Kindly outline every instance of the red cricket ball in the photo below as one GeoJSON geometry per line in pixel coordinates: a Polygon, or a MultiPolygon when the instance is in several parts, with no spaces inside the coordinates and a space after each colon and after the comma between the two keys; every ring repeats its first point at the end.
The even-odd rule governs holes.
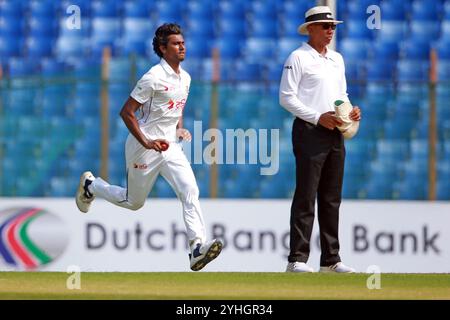
{"type": "Polygon", "coordinates": [[[161,151],[165,151],[169,148],[169,144],[164,142],[162,142],[160,143],[161,147],[161,151]]]}

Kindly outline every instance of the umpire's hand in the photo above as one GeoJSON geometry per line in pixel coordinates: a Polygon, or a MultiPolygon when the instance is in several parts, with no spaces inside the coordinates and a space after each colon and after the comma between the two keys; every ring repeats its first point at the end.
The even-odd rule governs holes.
{"type": "Polygon", "coordinates": [[[337,118],[336,118],[334,110],[329,112],[323,113],[320,117],[318,123],[322,126],[330,130],[332,130],[336,128],[338,126],[342,125],[342,121],[337,118]]]}

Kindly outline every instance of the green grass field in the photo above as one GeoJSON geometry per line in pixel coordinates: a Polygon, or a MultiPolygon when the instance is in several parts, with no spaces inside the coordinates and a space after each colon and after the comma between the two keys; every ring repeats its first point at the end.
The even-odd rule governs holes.
{"type": "Polygon", "coordinates": [[[319,274],[255,273],[211,273],[207,272],[165,273],[81,273],[81,289],[68,290],[66,284],[70,274],[53,272],[0,272],[0,299],[170,299],[175,300],[206,299],[210,300],[245,299],[287,300],[314,299],[441,299],[450,300],[450,274],[381,274],[381,289],[368,290],[366,283],[370,274],[319,274]]]}

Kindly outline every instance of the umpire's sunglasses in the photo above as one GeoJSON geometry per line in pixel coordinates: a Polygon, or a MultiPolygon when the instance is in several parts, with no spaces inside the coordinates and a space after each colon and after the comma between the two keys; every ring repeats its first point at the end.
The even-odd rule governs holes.
{"type": "Polygon", "coordinates": [[[320,23],[318,24],[322,26],[322,29],[327,30],[330,28],[333,30],[337,29],[336,28],[336,24],[328,23],[320,23]]]}

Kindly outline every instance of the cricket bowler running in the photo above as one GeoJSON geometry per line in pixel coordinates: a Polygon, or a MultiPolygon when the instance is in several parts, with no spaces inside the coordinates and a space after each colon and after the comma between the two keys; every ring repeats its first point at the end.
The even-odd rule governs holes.
{"type": "Polygon", "coordinates": [[[90,171],[82,173],[76,196],[76,203],[80,211],[88,212],[92,202],[97,196],[119,206],[132,210],[139,210],[143,205],[159,174],[163,176],[171,186],[182,203],[184,220],[189,241],[190,253],[190,268],[194,271],[200,270],[219,255],[223,245],[220,240],[207,241],[204,222],[199,201],[199,191],[193,171],[182,149],[180,140],[191,141],[191,134],[183,126],[182,116],[188,95],[191,80],[190,75],[179,65],[185,58],[186,49],[182,31],[178,24],[163,24],[156,31],[153,40],[154,51],[161,58],[160,63],[154,66],[139,80],[122,108],[120,115],[130,132],[127,139],[125,149],[127,173],[127,188],[111,185],[99,177],[95,178],[90,171]]]}

